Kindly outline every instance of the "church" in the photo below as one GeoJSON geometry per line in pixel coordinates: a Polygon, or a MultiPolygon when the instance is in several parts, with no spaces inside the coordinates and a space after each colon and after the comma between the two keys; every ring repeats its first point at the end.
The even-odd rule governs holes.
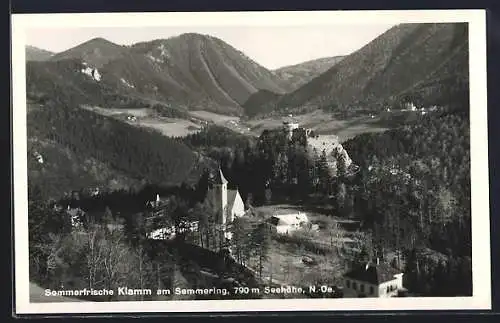
{"type": "Polygon", "coordinates": [[[214,207],[217,215],[217,223],[221,225],[225,225],[232,222],[234,218],[242,216],[245,214],[244,203],[239,193],[238,189],[228,189],[227,186],[228,182],[224,176],[222,170],[219,168],[217,172],[211,177],[211,185],[207,193],[207,198],[214,207]]]}

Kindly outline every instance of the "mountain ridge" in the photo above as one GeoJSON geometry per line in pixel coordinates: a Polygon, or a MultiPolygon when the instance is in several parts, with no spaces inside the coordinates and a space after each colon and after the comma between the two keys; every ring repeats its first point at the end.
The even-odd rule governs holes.
{"type": "Polygon", "coordinates": [[[71,48],[53,55],[50,60],[53,61],[57,61],[69,59],[80,59],[96,68],[100,68],[108,62],[118,58],[125,54],[127,50],[125,46],[119,45],[101,37],[97,37],[91,39],[71,48]]]}
{"type": "Polygon", "coordinates": [[[54,55],[49,61],[54,62],[68,60],[81,60],[93,68],[97,68],[102,76],[103,82],[156,100],[178,104],[186,108],[196,110],[200,109],[231,114],[242,114],[241,105],[253,94],[262,89],[283,93],[291,88],[273,73],[249,58],[245,54],[218,38],[195,33],[186,33],[174,37],[143,42],[139,42],[129,46],[121,46],[101,38],[92,39],[63,52],[54,55]]]}
{"type": "Polygon", "coordinates": [[[53,52],[40,48],[30,45],[26,45],[25,48],[26,61],[45,61],[51,58],[54,54],[53,52]]]}
{"type": "Polygon", "coordinates": [[[291,89],[294,90],[305,84],[326,71],[333,66],[342,60],[346,55],[327,57],[314,59],[299,63],[278,68],[273,71],[276,74],[281,78],[285,80],[290,83],[291,89]]]}
{"type": "MultiPolygon", "coordinates": [[[[421,97],[415,97],[415,93],[405,91],[431,75],[445,61],[453,55],[468,57],[467,48],[463,44],[467,43],[467,24],[436,23],[434,24],[401,24],[390,29],[357,51],[346,57],[325,72],[296,90],[286,94],[275,97],[258,107],[246,105],[246,109],[261,111],[267,113],[274,111],[291,111],[297,108],[320,109],[326,109],[333,111],[364,109],[370,109],[374,111],[382,111],[388,105],[396,104],[406,96],[418,101],[426,101],[421,97]],[[457,55],[453,53],[457,48],[461,49],[457,55]]],[[[458,70],[455,77],[466,79],[468,77],[461,77],[468,64],[458,70]]],[[[442,79],[454,71],[443,71],[442,79]]],[[[467,59],[460,58],[464,63],[467,59]]]]}

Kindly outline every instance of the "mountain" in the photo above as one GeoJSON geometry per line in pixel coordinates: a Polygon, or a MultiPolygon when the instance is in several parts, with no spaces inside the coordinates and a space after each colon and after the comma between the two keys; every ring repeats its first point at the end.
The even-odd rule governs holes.
{"type": "Polygon", "coordinates": [[[101,67],[110,61],[119,58],[129,50],[124,46],[119,45],[102,38],[94,38],[77,46],[62,52],[56,54],[52,56],[51,61],[58,61],[72,59],[77,59],[82,60],[93,67],[97,68],[101,67]]]}
{"type": "Polygon", "coordinates": [[[274,73],[284,80],[289,83],[292,90],[294,90],[305,84],[326,71],[333,66],[342,60],[344,56],[335,56],[333,57],[328,57],[316,59],[293,65],[289,66],[282,67],[274,71],[274,73]]]}
{"type": "Polygon", "coordinates": [[[26,51],[25,56],[26,54],[26,61],[45,61],[55,54],[49,51],[32,46],[28,45],[27,47],[26,45],[26,51]]]}
{"type": "Polygon", "coordinates": [[[254,117],[260,114],[268,112],[265,107],[268,107],[269,102],[273,102],[278,100],[282,97],[280,94],[267,90],[260,90],[249,97],[249,98],[243,105],[244,112],[246,116],[250,117],[254,117]]]}
{"type": "Polygon", "coordinates": [[[468,90],[468,26],[464,23],[436,23],[434,24],[402,24],[392,28],[352,54],[346,57],[322,74],[293,92],[275,97],[258,107],[251,107],[245,104],[245,109],[264,111],[292,111],[296,109],[312,109],[323,108],[331,111],[360,110],[379,111],[402,101],[409,100],[425,104],[445,103],[459,94],[462,99],[468,90]],[[432,97],[427,95],[433,93],[432,97]]]}
{"type": "Polygon", "coordinates": [[[242,114],[241,105],[254,93],[262,89],[282,94],[291,89],[288,84],[273,73],[255,62],[233,47],[215,37],[192,33],[170,38],[138,43],[131,46],[121,46],[100,38],[91,40],[52,57],[50,62],[77,61],[99,71],[101,84],[115,92],[131,94],[186,109],[211,111],[228,114],[242,114]]]}
{"type": "Polygon", "coordinates": [[[149,60],[149,65],[160,72],[161,76],[154,84],[162,96],[170,96],[177,97],[193,109],[203,109],[207,107],[212,110],[227,110],[239,113],[241,110],[240,106],[254,93],[261,89],[264,89],[279,93],[284,93],[289,89],[285,83],[271,72],[246,56],[246,55],[218,38],[194,33],[188,33],[167,39],[135,44],[131,49],[136,53],[140,53],[149,60]]]}

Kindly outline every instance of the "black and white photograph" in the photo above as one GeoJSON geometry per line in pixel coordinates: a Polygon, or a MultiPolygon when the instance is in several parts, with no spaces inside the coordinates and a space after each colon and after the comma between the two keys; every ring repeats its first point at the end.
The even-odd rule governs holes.
{"type": "Polygon", "coordinates": [[[486,80],[486,30],[484,10],[432,10],[424,11],[367,11],[45,14],[12,16],[15,272],[17,312],[22,313],[196,312],[352,310],[490,309],[491,303],[486,80]]]}

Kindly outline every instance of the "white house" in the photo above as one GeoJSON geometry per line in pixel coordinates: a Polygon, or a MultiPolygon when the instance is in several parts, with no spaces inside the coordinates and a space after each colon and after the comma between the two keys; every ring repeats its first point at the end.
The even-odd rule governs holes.
{"type": "Polygon", "coordinates": [[[301,228],[310,221],[309,220],[306,214],[301,212],[296,213],[286,214],[276,214],[271,217],[269,221],[276,229],[278,234],[288,234],[297,230],[301,228]]]}
{"type": "Polygon", "coordinates": [[[398,291],[404,290],[403,283],[403,273],[396,269],[385,263],[380,263],[378,259],[376,263],[368,263],[361,267],[356,268],[344,274],[344,289],[346,296],[352,295],[358,297],[378,297],[382,298],[387,297],[394,297],[398,295],[398,291]]]}
{"type": "Polygon", "coordinates": [[[175,227],[171,226],[173,227],[167,228],[160,228],[153,231],[147,234],[147,238],[149,239],[156,240],[166,240],[171,239],[175,237],[175,227]]]}

